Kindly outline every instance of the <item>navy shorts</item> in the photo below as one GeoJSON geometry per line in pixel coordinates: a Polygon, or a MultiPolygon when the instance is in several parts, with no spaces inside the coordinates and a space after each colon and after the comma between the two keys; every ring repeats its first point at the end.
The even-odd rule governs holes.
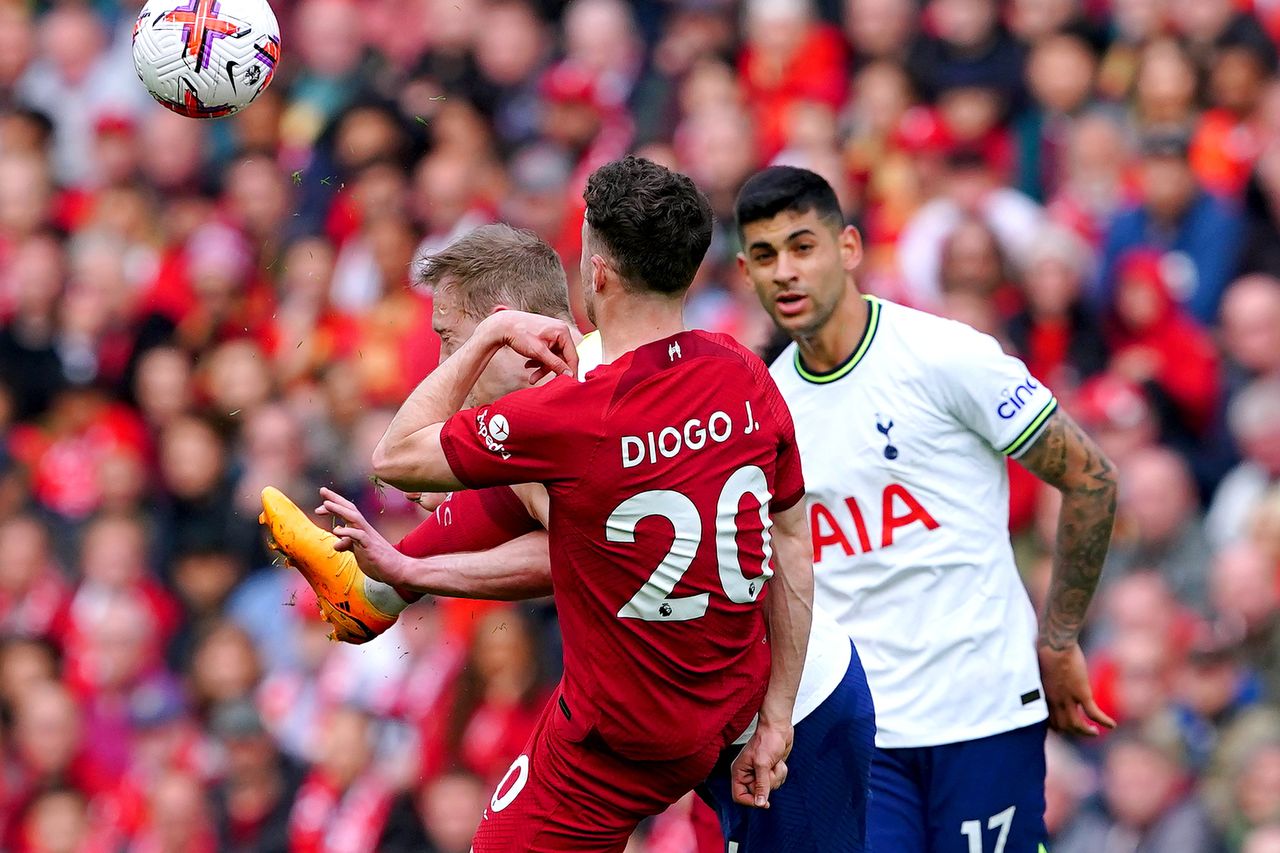
{"type": "Polygon", "coordinates": [[[727,749],[700,792],[718,815],[729,853],[863,853],[866,849],[868,789],[874,745],[875,723],[872,699],[860,660],[855,649],[847,673],[835,691],[816,709],[795,726],[793,748],[787,760],[788,774],[786,782],[770,796],[770,809],[762,810],[735,804],[731,798],[730,767],[742,746],[727,749]]]}
{"type": "Polygon", "coordinates": [[[869,850],[897,853],[1040,853],[1048,838],[1045,826],[1045,741],[1047,726],[1043,723],[971,741],[921,748],[876,749],[872,767],[868,828],[869,850]]]}

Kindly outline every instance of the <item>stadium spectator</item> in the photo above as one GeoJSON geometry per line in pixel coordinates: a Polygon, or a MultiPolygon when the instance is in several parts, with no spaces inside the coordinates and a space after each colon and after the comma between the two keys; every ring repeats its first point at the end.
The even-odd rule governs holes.
{"type": "Polygon", "coordinates": [[[316,741],[319,750],[314,768],[302,782],[289,819],[289,849],[298,853],[323,853],[341,851],[353,853],[372,853],[378,849],[394,794],[378,773],[374,761],[372,720],[354,708],[340,708],[329,712],[321,723],[324,736],[316,741]]]}
{"type": "Polygon", "coordinates": [[[783,148],[791,110],[803,102],[824,104],[833,110],[839,107],[845,97],[844,47],[837,32],[815,20],[811,1],[750,0],[746,5],[746,44],[739,61],[739,70],[747,102],[751,107],[757,131],[758,155],[768,160],[783,148]]]}
{"type": "Polygon", "coordinates": [[[21,832],[16,850],[26,853],[76,853],[86,848],[95,833],[86,797],[74,788],[52,787],[39,795],[28,805],[23,816],[21,832]]]}
{"type": "Polygon", "coordinates": [[[37,518],[27,515],[17,515],[0,522],[0,625],[7,634],[33,638],[61,639],[69,598],[67,583],[56,564],[47,529],[37,518]]]}
{"type": "Polygon", "coordinates": [[[1265,493],[1280,481],[1280,441],[1276,438],[1280,430],[1280,380],[1269,377],[1257,380],[1238,393],[1229,405],[1228,420],[1232,433],[1244,459],[1228,473],[1216,490],[1206,518],[1207,529],[1212,543],[1220,548],[1243,538],[1253,509],[1265,493]]]}
{"type": "Polygon", "coordinates": [[[1200,623],[1191,641],[1184,661],[1175,677],[1175,695],[1173,709],[1192,769],[1201,773],[1211,764],[1222,734],[1260,701],[1263,688],[1259,676],[1243,662],[1238,649],[1239,631],[1224,623],[1200,623]]]}
{"type": "Polygon", "coordinates": [[[1266,71],[1275,71],[1277,49],[1255,17],[1247,11],[1238,8],[1229,0],[1206,0],[1200,3],[1193,0],[1175,0],[1170,5],[1170,21],[1184,38],[1204,68],[1224,48],[1239,44],[1247,45],[1259,51],[1266,71]]]}
{"type": "Polygon", "coordinates": [[[1139,129],[1147,131],[1163,128],[1187,128],[1194,122],[1197,105],[1198,71],[1193,60],[1179,41],[1164,36],[1148,42],[1141,49],[1134,83],[1133,118],[1139,129]]]}
{"type": "Polygon", "coordinates": [[[1163,437],[1170,441],[1185,441],[1206,435],[1219,400],[1219,367],[1217,350],[1205,331],[1179,306],[1173,293],[1167,263],[1154,251],[1137,249],[1119,258],[1115,272],[1116,279],[1108,331],[1112,351],[1111,370],[1143,388],[1161,417],[1163,437]]]}
{"type": "Polygon", "coordinates": [[[909,0],[845,0],[843,17],[846,36],[851,46],[854,64],[860,66],[879,59],[900,66],[906,59],[910,48],[913,44],[918,23],[916,12],[909,0]]]}
{"type": "Polygon", "coordinates": [[[492,611],[477,623],[469,659],[464,662],[453,689],[452,706],[446,715],[423,717],[420,722],[424,752],[422,762],[429,775],[447,767],[461,767],[488,783],[496,784],[509,767],[511,755],[519,753],[547,698],[540,686],[537,660],[530,657],[533,648],[529,621],[517,610],[505,608],[492,611]]]}
{"type": "Polygon", "coordinates": [[[1255,378],[1280,375],[1280,280],[1266,275],[1249,275],[1234,282],[1225,293],[1221,312],[1222,346],[1228,360],[1228,381],[1232,391],[1238,391],[1255,378]]]}
{"type": "Polygon", "coordinates": [[[1194,481],[1186,461],[1176,453],[1163,447],[1136,451],[1119,465],[1121,484],[1117,530],[1104,573],[1105,583],[1111,583],[1135,570],[1155,569],[1164,577],[1170,589],[1182,604],[1203,612],[1208,610],[1208,570],[1212,555],[1201,521],[1194,481]]]}
{"type": "Polygon", "coordinates": [[[1057,191],[1049,200],[1049,214],[1053,220],[1075,231],[1094,247],[1101,245],[1113,216],[1136,195],[1128,175],[1130,151],[1131,146],[1125,129],[1112,113],[1100,109],[1087,111],[1074,121],[1067,135],[1065,155],[1057,191]]]}
{"type": "Polygon", "coordinates": [[[1121,258],[1133,248],[1152,247],[1167,257],[1178,278],[1170,283],[1179,300],[1203,325],[1215,322],[1220,297],[1236,267],[1241,228],[1240,216],[1225,202],[1200,188],[1186,160],[1189,142],[1184,132],[1175,129],[1149,132],[1143,140],[1141,174],[1142,201],[1119,212],[1108,234],[1101,269],[1101,298],[1108,301],[1118,286],[1121,258]]]}
{"type": "Polygon", "coordinates": [[[1259,42],[1231,41],[1219,45],[1213,55],[1209,72],[1209,86],[1212,107],[1200,116],[1189,153],[1190,161],[1199,181],[1207,190],[1224,196],[1238,197],[1243,191],[1266,139],[1266,131],[1261,122],[1260,109],[1275,58],[1275,47],[1266,38],[1259,42]]]}
{"type": "Polygon", "coordinates": [[[1050,225],[1041,233],[1031,251],[1021,285],[1023,307],[1009,319],[1007,325],[1010,341],[1034,375],[1049,383],[1060,394],[1067,394],[1106,368],[1107,350],[1102,328],[1085,303],[1084,286],[1090,274],[1090,257],[1087,245],[1070,230],[1050,225]]]}
{"type": "Polygon", "coordinates": [[[1267,700],[1274,701],[1280,690],[1276,661],[1280,648],[1280,599],[1276,590],[1273,565],[1261,551],[1246,542],[1226,548],[1219,553],[1212,568],[1210,587],[1211,600],[1216,612],[1239,628],[1242,634],[1240,647],[1249,665],[1264,678],[1267,700]]]}
{"type": "Polygon", "coordinates": [[[1034,201],[1016,190],[1003,185],[993,168],[981,153],[970,148],[957,148],[948,155],[942,193],[922,206],[906,224],[899,238],[897,251],[908,303],[920,307],[935,306],[942,293],[941,270],[943,247],[947,239],[965,218],[976,217],[985,222],[1014,267],[1020,269],[1044,222],[1044,212],[1034,201]]]}
{"type": "Polygon", "coordinates": [[[1103,807],[1083,820],[1071,837],[1071,845],[1059,843],[1055,848],[1068,853],[1089,853],[1107,849],[1112,839],[1123,838],[1128,848],[1141,853],[1216,853],[1220,849],[1202,805],[1187,791],[1188,769],[1175,733],[1153,724],[1132,730],[1118,732],[1108,740],[1103,771],[1103,807]]]}
{"type": "Polygon", "coordinates": [[[297,790],[301,783],[301,769],[279,753],[252,703],[239,700],[215,706],[210,719],[210,730],[225,753],[224,773],[213,793],[214,802],[213,811],[219,839],[219,849],[241,853],[288,853],[288,819],[297,790]]]}
{"type": "MultiPolygon", "coordinates": [[[[1055,194],[1065,174],[1064,161],[1074,120],[1087,106],[1092,96],[1098,61],[1089,44],[1081,36],[1063,33],[1050,36],[1034,43],[1028,59],[1027,84],[1034,98],[1030,106],[1020,111],[1014,123],[1019,188],[1030,197],[1042,203],[1055,194]]],[[[1072,5],[1065,2],[1064,7],[1069,11],[1072,5]]]]}

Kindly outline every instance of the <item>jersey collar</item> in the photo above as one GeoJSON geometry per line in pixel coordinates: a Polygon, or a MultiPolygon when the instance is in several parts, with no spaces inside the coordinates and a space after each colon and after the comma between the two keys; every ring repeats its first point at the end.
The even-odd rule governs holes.
{"type": "Polygon", "coordinates": [[[881,302],[875,297],[865,294],[863,298],[868,302],[869,312],[867,324],[858,345],[850,356],[843,362],[831,370],[822,373],[809,370],[804,364],[798,346],[794,355],[794,365],[799,376],[806,381],[815,384],[826,384],[834,382],[849,374],[865,356],[875,336],[879,325],[881,302]]]}

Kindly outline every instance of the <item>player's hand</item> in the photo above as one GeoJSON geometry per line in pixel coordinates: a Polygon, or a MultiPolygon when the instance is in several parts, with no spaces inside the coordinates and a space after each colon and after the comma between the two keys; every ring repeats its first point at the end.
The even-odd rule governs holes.
{"type": "Polygon", "coordinates": [[[320,515],[331,516],[337,523],[332,532],[340,538],[334,545],[335,551],[353,551],[360,568],[370,578],[392,585],[403,582],[404,576],[402,569],[405,557],[396,550],[389,541],[375,530],[351,501],[330,489],[323,488],[319,491],[325,502],[315,511],[320,515]]]}
{"type": "Polygon", "coordinates": [[[1088,736],[1096,736],[1101,733],[1098,724],[1112,730],[1117,724],[1098,707],[1093,697],[1083,653],[1078,644],[1072,644],[1061,650],[1056,650],[1041,642],[1037,648],[1042,680],[1050,713],[1049,724],[1055,731],[1088,736]]]}
{"type": "Polygon", "coordinates": [[[536,384],[548,375],[576,375],[578,359],[572,332],[569,326],[562,321],[540,315],[506,309],[491,315],[482,322],[495,341],[513,350],[527,359],[526,366],[530,373],[530,385],[536,384]]]}
{"type": "Polygon", "coordinates": [[[793,740],[793,729],[789,722],[785,724],[760,724],[731,767],[731,788],[734,801],[741,805],[769,809],[769,794],[785,782],[788,770],[785,760],[791,751],[793,740]]]}

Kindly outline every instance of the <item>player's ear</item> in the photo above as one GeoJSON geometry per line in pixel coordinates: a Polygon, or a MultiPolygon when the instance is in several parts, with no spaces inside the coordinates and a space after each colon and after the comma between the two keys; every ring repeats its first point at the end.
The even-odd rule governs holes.
{"type": "Polygon", "coordinates": [[[839,243],[842,259],[842,266],[847,271],[853,271],[859,266],[863,257],[863,247],[861,235],[856,227],[848,224],[839,235],[839,243]]]}
{"type": "Polygon", "coordinates": [[[590,257],[591,269],[591,286],[592,292],[597,293],[601,292],[605,286],[610,270],[609,266],[605,260],[598,255],[594,254],[590,257]]]}
{"type": "Polygon", "coordinates": [[[511,310],[516,310],[512,308],[512,307],[502,303],[498,303],[491,309],[490,314],[491,315],[504,311],[511,310]]]}

